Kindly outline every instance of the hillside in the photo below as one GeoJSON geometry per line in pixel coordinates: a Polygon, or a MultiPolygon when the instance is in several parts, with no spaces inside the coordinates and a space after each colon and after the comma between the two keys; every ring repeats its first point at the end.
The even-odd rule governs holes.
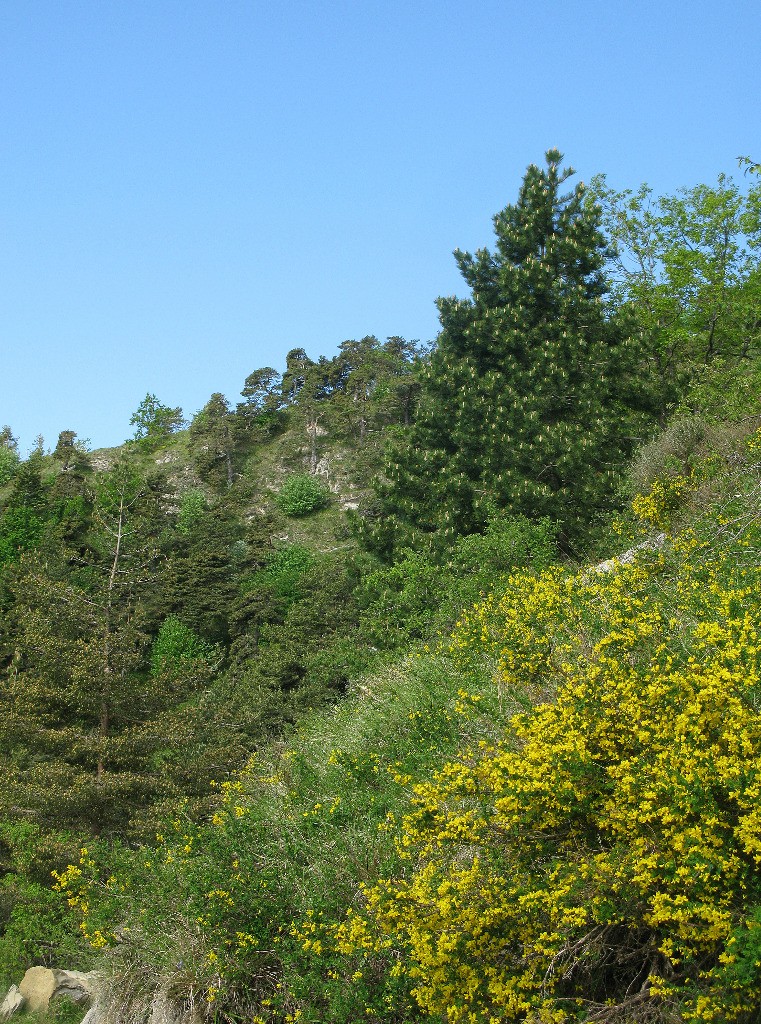
{"type": "Polygon", "coordinates": [[[566,192],[560,153],[549,151],[546,170],[530,165],[517,200],[495,217],[495,252],[455,253],[471,297],[439,299],[442,331],[431,353],[398,338],[345,341],[331,360],[292,349],[283,375],[267,366],[248,375],[236,405],[215,393],[190,422],[149,393],[131,420],[135,435],[120,448],[90,452],[70,430],[21,461],[10,427],[0,436],[0,750],[0,972],[9,982],[34,963],[97,970],[101,992],[87,1024],[182,1024],[210,1020],[262,1024],[436,1021],[460,1024],[757,1020],[760,1011],[761,723],[758,719],[761,471],[760,186],[743,196],[728,179],[643,207],[647,193],[617,195],[602,181],[566,192]],[[645,271],[626,266],[646,246],[645,271]]]}
{"type": "Polygon", "coordinates": [[[657,473],[616,528],[626,543],[665,530],[666,544],[604,569],[546,565],[509,573],[437,638],[357,681],[336,711],[307,716],[292,739],[262,749],[233,781],[223,784],[210,824],[197,827],[181,811],[164,824],[155,849],[132,856],[95,843],[60,880],[105,968],[115,973],[109,1021],[142,1019],[159,989],[188,1011],[200,1001],[223,1018],[264,1021],[569,1020],[583,1007],[588,1019],[753,1020],[761,1007],[756,932],[759,912],[759,658],[761,411],[754,397],[735,422],[683,416],[639,458],[657,473]],[[673,454],[692,436],[688,475],[674,471],[673,454]]]}

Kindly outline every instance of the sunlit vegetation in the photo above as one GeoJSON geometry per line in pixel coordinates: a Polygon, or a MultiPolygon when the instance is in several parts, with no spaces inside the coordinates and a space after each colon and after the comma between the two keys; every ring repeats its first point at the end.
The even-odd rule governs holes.
{"type": "Polygon", "coordinates": [[[432,350],[400,338],[346,340],[331,359],[292,349],[283,374],[268,366],[247,376],[237,406],[215,393],[190,422],[149,394],[131,420],[136,433],[120,450],[91,453],[69,429],[22,461],[10,427],[0,433],[0,744],[0,974],[13,981],[31,963],[97,968],[108,973],[112,1024],[148,1019],[156,990],[170,993],[178,1018],[280,1024],[575,1022],[755,1022],[761,1013],[761,409],[759,394],[761,188],[753,176],[663,197],[613,191],[602,178],[569,192],[560,154],[550,152],[545,169],[529,168],[517,201],[497,215],[495,253],[457,254],[470,297],[440,300],[442,334],[432,350]]]}

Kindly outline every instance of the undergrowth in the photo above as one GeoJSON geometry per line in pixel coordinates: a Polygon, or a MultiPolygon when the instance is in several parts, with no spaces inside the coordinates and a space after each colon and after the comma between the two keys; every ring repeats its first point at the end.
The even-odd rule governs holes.
{"type": "Polygon", "coordinates": [[[305,719],[294,737],[260,752],[234,782],[223,783],[214,819],[199,828],[178,811],[157,838],[157,847],[134,852],[92,847],[58,880],[92,945],[101,947],[122,995],[113,1022],[134,1019],[155,990],[169,985],[175,999],[219,1020],[265,1022],[399,1022],[426,1019],[466,1024],[591,1021],[756,1021],[761,1011],[761,485],[761,432],[746,430],[702,451],[679,470],[655,476],[633,502],[633,516],[620,529],[632,542],[662,530],[667,537],[660,551],[645,547],[629,562],[602,570],[547,566],[516,570],[462,613],[449,637],[424,645],[360,684],[334,712],[305,719]]]}

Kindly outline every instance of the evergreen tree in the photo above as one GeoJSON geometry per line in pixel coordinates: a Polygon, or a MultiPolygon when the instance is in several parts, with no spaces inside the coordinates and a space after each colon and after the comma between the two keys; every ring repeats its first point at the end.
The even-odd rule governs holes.
{"type": "Polygon", "coordinates": [[[287,368],[282,380],[283,397],[295,411],[297,419],[301,422],[308,438],[309,447],[308,462],[310,474],[316,472],[319,459],[318,438],[325,429],[324,422],[332,410],[328,400],[335,389],[337,367],[334,361],[321,356],[316,363],[308,357],[303,349],[295,349],[287,354],[287,368]]]}
{"type": "Polygon", "coordinates": [[[136,426],[133,438],[141,447],[148,451],[152,451],[159,447],[167,441],[171,434],[182,428],[186,422],[180,407],[171,408],[162,404],[154,394],[148,393],[130,419],[130,425],[136,426]]]}
{"type": "Polygon", "coordinates": [[[237,447],[240,422],[233,413],[225,397],[220,393],[215,393],[193,420],[189,431],[194,461],[202,479],[217,485],[224,482],[228,488],[232,486],[235,476],[233,462],[237,447]]]}
{"type": "Polygon", "coordinates": [[[155,492],[124,459],[93,482],[91,526],[86,554],[72,566],[30,554],[21,560],[9,583],[16,599],[13,609],[14,649],[8,671],[0,677],[0,700],[8,712],[0,726],[0,743],[8,758],[1,771],[0,816],[28,815],[44,822],[85,828],[97,832],[125,829],[137,805],[171,791],[171,784],[154,770],[152,759],[157,749],[171,744],[169,736],[157,736],[145,727],[177,693],[160,691],[144,672],[149,640],[136,592],[147,585],[155,587],[159,559],[154,540],[155,492]]]}
{"type": "Polygon", "coordinates": [[[282,386],[282,375],[272,367],[266,367],[253,371],[245,380],[241,395],[244,401],[238,404],[236,411],[247,430],[257,426],[265,437],[275,426],[283,403],[282,386]]]}
{"type": "Polygon", "coordinates": [[[23,552],[35,549],[42,540],[49,511],[49,485],[43,478],[44,456],[38,448],[33,450],[28,459],[18,464],[15,470],[10,495],[0,518],[0,566],[16,561],[23,552]]]}
{"type": "Polygon", "coordinates": [[[5,425],[0,431],[0,487],[11,480],[19,464],[18,446],[18,442],[9,426],[5,425]]]}
{"type": "Polygon", "coordinates": [[[404,441],[392,450],[386,471],[388,483],[379,486],[379,514],[364,530],[370,546],[387,551],[404,546],[443,548],[457,535],[481,531],[495,509],[556,521],[565,537],[579,533],[581,522],[611,502],[616,467],[639,439],[648,420],[647,403],[632,379],[635,347],[604,306],[606,247],[597,206],[587,200],[583,184],[563,195],[564,184],[574,171],[561,168],[562,155],[554,149],[546,154],[546,168],[528,167],[516,202],[495,216],[496,249],[454,254],[472,297],[438,299],[441,327],[436,350],[422,373],[423,392],[417,419],[404,441]]]}
{"type": "Polygon", "coordinates": [[[76,432],[69,430],[59,432],[58,442],[53,452],[53,458],[60,463],[60,474],[69,474],[77,480],[81,481],[93,470],[88,451],[88,441],[77,438],[76,432]]]}
{"type": "Polygon", "coordinates": [[[373,336],[367,336],[359,340],[346,340],[339,347],[339,354],[336,359],[337,389],[339,394],[338,413],[361,442],[365,440],[368,432],[372,427],[378,408],[376,393],[379,381],[383,376],[386,369],[382,350],[377,338],[373,336]]]}
{"type": "Polygon", "coordinates": [[[382,347],[390,369],[387,379],[383,383],[383,410],[388,421],[409,427],[420,396],[421,389],[420,374],[423,359],[428,350],[428,346],[423,346],[417,341],[407,341],[397,335],[388,338],[382,347]]]}

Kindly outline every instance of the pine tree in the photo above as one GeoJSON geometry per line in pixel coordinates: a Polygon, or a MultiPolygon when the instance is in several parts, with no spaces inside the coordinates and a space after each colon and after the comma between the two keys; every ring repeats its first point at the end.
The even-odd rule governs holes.
{"type": "Polygon", "coordinates": [[[202,479],[215,485],[222,484],[231,487],[235,477],[233,462],[239,439],[241,422],[233,413],[225,397],[220,393],[214,393],[191,423],[189,434],[194,462],[202,479]]]}
{"type": "Polygon", "coordinates": [[[423,392],[416,422],[404,442],[392,449],[386,471],[388,483],[379,487],[379,514],[365,531],[371,546],[387,551],[404,546],[443,548],[457,535],[481,531],[494,510],[555,520],[565,537],[577,535],[583,521],[611,502],[616,468],[641,435],[648,418],[646,401],[633,382],[634,344],[607,312],[604,268],[607,256],[598,208],[587,199],[582,183],[565,195],[562,187],[574,171],[561,168],[562,154],[552,149],[546,155],[546,168],[528,167],[516,202],[494,216],[495,250],[479,249],[474,255],[456,250],[455,257],[472,297],[438,299],[441,329],[436,348],[422,375],[423,392]]]}
{"type": "Polygon", "coordinates": [[[257,427],[262,438],[268,436],[276,427],[280,418],[279,414],[283,404],[282,383],[282,375],[272,367],[265,367],[254,371],[246,378],[240,396],[245,400],[237,405],[236,413],[247,431],[257,427]]]}
{"type": "Polygon", "coordinates": [[[0,487],[12,480],[20,461],[18,451],[18,442],[9,426],[5,425],[0,431],[0,487]]]}
{"type": "Polygon", "coordinates": [[[137,599],[138,590],[156,588],[159,557],[152,535],[157,514],[155,491],[124,459],[92,482],[92,515],[87,552],[80,560],[61,551],[58,558],[30,554],[22,558],[12,574],[14,647],[7,671],[0,676],[0,700],[7,712],[0,724],[0,745],[8,756],[0,771],[0,817],[26,816],[50,824],[99,832],[124,831],[139,805],[173,791],[171,781],[155,768],[154,754],[172,743],[170,735],[158,735],[149,725],[178,694],[161,691],[145,671],[149,640],[143,611],[137,599]]]}

